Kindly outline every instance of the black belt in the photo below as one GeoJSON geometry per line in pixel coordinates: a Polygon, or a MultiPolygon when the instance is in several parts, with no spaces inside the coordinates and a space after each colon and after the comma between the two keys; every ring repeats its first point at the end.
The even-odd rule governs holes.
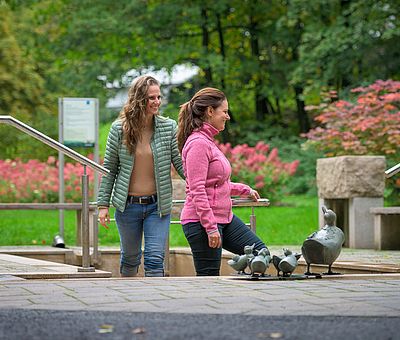
{"type": "Polygon", "coordinates": [[[127,200],[128,203],[131,204],[135,204],[133,203],[140,204],[151,204],[157,202],[157,196],[155,193],[154,195],[146,196],[132,196],[128,195],[127,200]]]}

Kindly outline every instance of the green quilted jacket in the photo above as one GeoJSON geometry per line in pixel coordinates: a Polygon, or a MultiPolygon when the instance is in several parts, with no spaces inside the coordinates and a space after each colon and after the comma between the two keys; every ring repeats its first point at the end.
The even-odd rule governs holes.
{"type": "MultiPolygon", "coordinates": [[[[97,202],[97,206],[109,206],[111,202],[116,208],[122,212],[125,210],[130,179],[134,163],[134,156],[130,154],[127,148],[122,142],[122,121],[116,120],[111,126],[107,141],[104,162],[104,167],[110,171],[109,175],[104,175],[101,180],[97,202]]],[[[158,214],[162,216],[170,213],[172,208],[172,195],[171,162],[182,178],[184,178],[181,159],[177,145],[176,133],[177,125],[175,121],[171,119],[157,115],[155,116],[154,133],[150,143],[153,154],[155,169],[155,177],[158,200],[158,214]]]]}

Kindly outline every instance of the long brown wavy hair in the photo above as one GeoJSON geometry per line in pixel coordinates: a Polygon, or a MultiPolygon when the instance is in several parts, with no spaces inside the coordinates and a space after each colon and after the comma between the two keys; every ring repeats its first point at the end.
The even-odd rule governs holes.
{"type": "Polygon", "coordinates": [[[155,85],[160,87],[160,83],[152,76],[145,75],[136,78],[128,92],[128,99],[120,113],[118,118],[122,121],[123,142],[127,147],[130,153],[134,154],[137,142],[141,139],[143,129],[145,128],[146,110],[147,100],[148,102],[147,94],[149,87],[155,85]]]}
{"type": "Polygon", "coordinates": [[[226,98],[225,94],[218,89],[209,87],[200,90],[193,96],[191,100],[181,105],[178,120],[178,129],[177,138],[179,151],[181,152],[186,141],[189,136],[195,129],[200,128],[207,119],[207,108],[211,106],[214,110],[221,105],[226,98]]]}

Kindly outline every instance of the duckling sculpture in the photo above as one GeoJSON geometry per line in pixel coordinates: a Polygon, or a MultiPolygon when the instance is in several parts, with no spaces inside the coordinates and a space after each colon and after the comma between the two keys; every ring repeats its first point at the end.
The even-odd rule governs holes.
{"type": "Polygon", "coordinates": [[[302,255],[298,253],[294,253],[288,249],[284,248],[283,251],[284,251],[284,255],[280,257],[275,255],[273,256],[272,261],[277,271],[277,275],[279,278],[280,274],[279,274],[282,270],[282,275],[283,277],[287,277],[291,276],[293,272],[296,268],[298,264],[298,261],[301,256],[302,255]]]}
{"type": "Polygon", "coordinates": [[[246,245],[244,248],[244,254],[242,255],[234,255],[231,260],[227,260],[228,266],[229,265],[240,274],[242,273],[246,274],[245,271],[248,265],[249,261],[254,258],[254,256],[253,252],[255,244],[251,245],[252,246],[246,245]]]}
{"type": "Polygon", "coordinates": [[[285,255],[279,263],[278,267],[282,272],[284,277],[291,276],[293,272],[296,268],[298,264],[298,261],[302,254],[298,253],[294,253],[288,249],[283,249],[284,251],[284,255],[285,255]]]}
{"type": "Polygon", "coordinates": [[[272,260],[272,262],[277,271],[277,275],[279,278],[281,270],[279,269],[279,265],[280,261],[284,258],[282,257],[284,256],[280,257],[276,255],[273,255],[272,260]]]}
{"type": "Polygon", "coordinates": [[[302,253],[307,265],[307,271],[304,275],[316,275],[310,272],[310,264],[321,264],[328,265],[328,272],[323,274],[334,275],[332,274],[339,274],[332,272],[331,267],[333,263],[338,257],[341,251],[345,239],[343,231],[335,225],[336,221],[336,214],[331,210],[323,206],[322,209],[324,216],[324,220],[325,224],[323,228],[311,234],[304,242],[302,246],[302,253]]]}
{"type": "Polygon", "coordinates": [[[251,272],[252,277],[256,277],[263,276],[268,267],[271,260],[270,252],[267,248],[263,248],[257,251],[258,253],[253,259],[249,260],[249,265],[251,272]]]}

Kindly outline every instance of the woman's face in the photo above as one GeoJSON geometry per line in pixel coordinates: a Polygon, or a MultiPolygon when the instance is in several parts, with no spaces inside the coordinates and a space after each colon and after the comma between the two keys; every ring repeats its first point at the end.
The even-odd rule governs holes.
{"type": "Polygon", "coordinates": [[[215,109],[214,109],[210,107],[208,110],[208,114],[209,118],[208,123],[209,123],[213,126],[219,131],[223,131],[225,128],[225,124],[227,120],[231,120],[228,112],[229,108],[228,106],[228,102],[226,99],[221,103],[222,104],[215,109]]]}
{"type": "Polygon", "coordinates": [[[152,85],[148,88],[147,95],[146,113],[150,115],[154,115],[158,114],[158,111],[161,104],[161,95],[159,86],[155,85],[152,85]]]}

